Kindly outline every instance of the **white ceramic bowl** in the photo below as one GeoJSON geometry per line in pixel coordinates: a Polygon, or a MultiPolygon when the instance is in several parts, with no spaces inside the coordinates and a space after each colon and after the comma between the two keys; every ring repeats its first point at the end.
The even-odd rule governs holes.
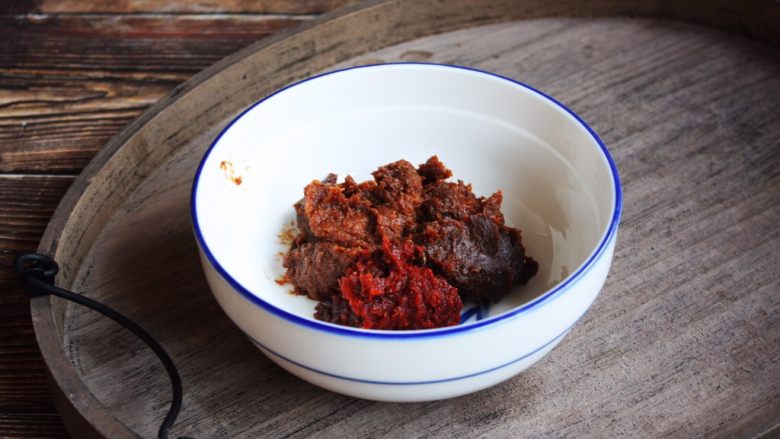
{"type": "Polygon", "coordinates": [[[192,217],[204,271],[214,295],[226,313],[270,359],[297,376],[322,387],[355,397],[391,401],[414,401],[441,399],[473,392],[506,380],[533,364],[553,348],[587,310],[603,286],[612,259],[621,208],[620,184],[615,165],[597,135],[575,114],[550,97],[519,82],[490,73],[453,66],[405,63],[358,67],[320,75],[283,89],[245,110],[216,138],[197,171],[192,194],[192,217]],[[406,331],[360,330],[314,320],[314,300],[290,294],[290,287],[274,282],[283,274],[280,253],[287,251],[278,234],[295,219],[293,207],[306,184],[331,172],[364,180],[379,166],[404,158],[417,165],[436,153],[458,178],[472,183],[476,195],[488,195],[501,188],[504,194],[503,211],[509,224],[521,228],[527,252],[539,262],[540,271],[527,286],[516,288],[504,300],[486,309],[467,305],[462,325],[432,330],[406,331]]]}

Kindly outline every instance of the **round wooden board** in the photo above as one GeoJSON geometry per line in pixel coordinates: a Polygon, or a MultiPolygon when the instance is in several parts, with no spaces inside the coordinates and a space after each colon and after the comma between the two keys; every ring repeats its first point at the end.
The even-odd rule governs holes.
{"type": "MultiPolygon", "coordinates": [[[[116,308],[141,324],[164,344],[180,368],[185,388],[184,408],[173,434],[196,437],[399,437],[638,436],[749,436],[773,430],[780,416],[780,250],[780,118],[780,50],[753,38],[695,24],[648,18],[528,18],[565,15],[665,15],[748,31],[777,45],[780,16],[776,2],[750,2],[741,10],[730,10],[718,2],[588,2],[587,8],[565,2],[449,2],[398,0],[365,4],[340,11],[301,29],[260,43],[223,61],[175,91],[110,142],[69,191],[45,235],[39,250],[54,255],[64,268],[57,282],[116,308]],[[426,61],[471,66],[503,74],[548,92],[577,112],[601,135],[617,162],[625,191],[624,214],[612,272],[598,301],[562,344],[529,371],[486,391],[452,400],[414,404],[387,404],[344,397],[309,385],[273,365],[234,327],[211,296],[200,269],[189,217],[189,189],[199,158],[221,128],[244,107],[291,81],[338,67],[392,61],[426,61]]],[[[39,297],[31,304],[36,332],[50,371],[57,404],[73,437],[153,437],[167,409],[170,387],[160,364],[140,342],[96,313],[52,299],[39,297]]]]}

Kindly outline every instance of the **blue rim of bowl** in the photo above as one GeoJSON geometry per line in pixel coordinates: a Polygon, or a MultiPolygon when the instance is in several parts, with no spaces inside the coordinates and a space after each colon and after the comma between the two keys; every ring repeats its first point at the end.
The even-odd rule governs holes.
{"type": "Polygon", "coordinates": [[[395,62],[390,63],[361,65],[327,72],[304,79],[284,87],[259,100],[244,110],[225,127],[211,144],[201,160],[196,172],[191,192],[190,209],[194,233],[200,248],[208,261],[229,285],[252,303],[289,322],[320,331],[336,335],[384,339],[405,339],[438,337],[476,330],[517,316],[537,307],[568,290],[569,286],[588,271],[605,250],[617,231],[622,209],[622,189],[616,165],[606,147],[594,130],[581,118],[566,106],[545,93],[517,80],[494,73],[474,68],[455,65],[417,62],[395,62]],[[206,243],[198,223],[196,200],[198,185],[203,168],[212,151],[226,132],[249,111],[276,95],[304,83],[326,76],[352,70],[406,65],[463,70],[504,80],[528,90],[546,99],[569,114],[584,127],[598,144],[608,163],[612,174],[615,192],[615,203],[612,217],[608,228],[597,248],[583,264],[575,272],[560,283],[534,300],[514,309],[484,320],[469,324],[436,329],[396,331],[363,329],[337,325],[306,318],[296,315],[270,304],[251,292],[230,275],[217,260],[206,243]]]}

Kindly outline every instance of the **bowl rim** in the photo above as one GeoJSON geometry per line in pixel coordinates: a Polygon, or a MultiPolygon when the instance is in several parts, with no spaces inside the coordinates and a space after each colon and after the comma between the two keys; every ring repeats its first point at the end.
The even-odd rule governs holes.
{"type": "Polygon", "coordinates": [[[616,234],[622,210],[622,189],[616,165],[605,145],[591,127],[579,116],[563,104],[545,93],[520,81],[495,73],[471,67],[440,63],[420,62],[392,62],[390,63],[368,64],[332,70],[302,79],[279,89],[252,104],[232,119],[214,139],[202,157],[193,180],[190,198],[190,213],[193,230],[199,247],[208,262],[231,287],[251,303],[291,323],[303,326],[307,328],[335,335],[383,339],[415,339],[445,336],[478,330],[515,318],[566,292],[576,280],[580,278],[592,268],[606,249],[616,234]],[[414,330],[380,330],[349,327],[302,317],[278,307],[260,298],[238,282],[218,261],[206,243],[198,221],[197,208],[197,190],[205,163],[224,134],[247,113],[274,96],[299,85],[320,78],[353,70],[395,67],[422,67],[450,70],[454,69],[491,77],[506,81],[538,95],[566,112],[585,128],[598,145],[609,166],[613,179],[615,195],[614,204],[608,228],[600,239],[596,248],[579,268],[562,281],[536,298],[520,306],[495,316],[471,323],[441,328],[414,330]]]}

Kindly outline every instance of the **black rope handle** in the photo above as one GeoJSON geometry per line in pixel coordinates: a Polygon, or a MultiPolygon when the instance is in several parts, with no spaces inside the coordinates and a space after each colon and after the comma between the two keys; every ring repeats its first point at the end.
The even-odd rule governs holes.
{"type": "MultiPolygon", "coordinates": [[[[100,313],[113,320],[133,333],[147,345],[158,357],[168,373],[172,386],[172,397],[171,406],[157,433],[159,439],[167,439],[171,428],[177,417],[182,405],[182,384],[177,368],[168,354],[160,344],[147,332],[140,326],[115,310],[90,298],[54,286],[54,279],[59,270],[58,264],[50,257],[36,253],[22,254],[16,258],[14,266],[22,287],[29,298],[47,295],[53,295],[80,304],[100,313]]],[[[184,436],[178,439],[189,439],[184,436]]]]}

